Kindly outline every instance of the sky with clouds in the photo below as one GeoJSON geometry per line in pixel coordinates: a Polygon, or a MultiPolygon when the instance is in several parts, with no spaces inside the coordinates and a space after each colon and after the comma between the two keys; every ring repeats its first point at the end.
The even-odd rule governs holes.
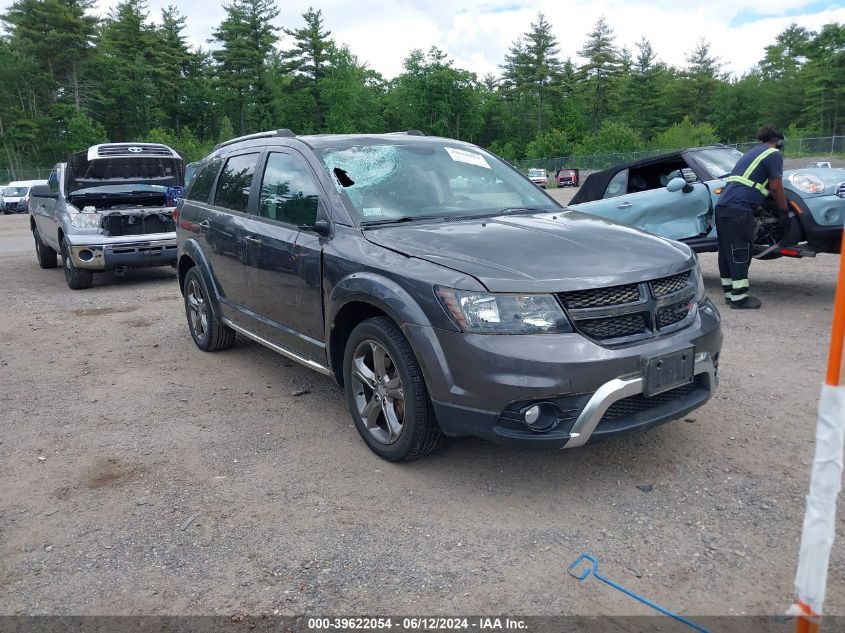
{"type": "MultiPolygon", "coordinates": [[[[287,0],[277,3],[281,11],[276,25],[293,29],[302,25],[301,15],[310,5],[322,10],[325,23],[336,42],[347,45],[358,58],[390,79],[401,72],[403,58],[414,48],[427,49],[434,45],[448,53],[458,66],[475,72],[479,77],[491,72],[497,75],[507,49],[514,40],[529,29],[538,12],[544,13],[560,43],[561,58],[579,62],[577,53],[599,17],[603,14],[617,37],[617,44],[635,50],[635,43],[646,35],[662,61],[682,68],[686,56],[701,38],[706,38],[727,72],[741,74],[760,60],[766,47],[792,21],[813,31],[830,22],[845,23],[845,0],[711,0],[705,3],[674,0],[591,0],[583,2],[556,0],[453,0],[378,0],[352,3],[348,0],[287,0]]],[[[209,47],[208,38],[225,13],[217,0],[147,0],[152,16],[157,16],[162,6],[173,4],[188,18],[186,33],[192,45],[209,47]]],[[[118,0],[97,0],[98,11],[104,15],[118,0]]],[[[6,9],[11,0],[0,0],[0,8],[6,9]]]]}

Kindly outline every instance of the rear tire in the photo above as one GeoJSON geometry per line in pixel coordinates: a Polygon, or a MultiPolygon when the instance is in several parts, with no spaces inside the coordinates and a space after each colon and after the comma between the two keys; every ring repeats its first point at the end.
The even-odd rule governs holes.
{"type": "Polygon", "coordinates": [[[359,434],[372,451],[385,460],[393,462],[413,460],[436,450],[442,442],[443,434],[437,423],[421,369],[410,345],[394,322],[389,318],[382,316],[366,320],[353,329],[346,344],[343,366],[344,387],[349,408],[359,434]]]}
{"type": "Polygon", "coordinates": [[[88,289],[93,285],[93,271],[77,268],[71,259],[67,242],[64,239],[61,244],[62,254],[62,260],[66,281],[70,288],[75,290],[88,289]]]}
{"type": "Polygon", "coordinates": [[[235,331],[223,323],[208,298],[209,294],[202,275],[196,267],[191,267],[186,274],[183,283],[183,293],[187,320],[190,333],[197,347],[206,352],[214,352],[231,347],[235,340],[235,331]]]}
{"type": "Polygon", "coordinates": [[[42,242],[37,228],[33,228],[33,235],[35,243],[36,254],[39,265],[42,269],[53,269],[57,267],[57,252],[42,242]]]}

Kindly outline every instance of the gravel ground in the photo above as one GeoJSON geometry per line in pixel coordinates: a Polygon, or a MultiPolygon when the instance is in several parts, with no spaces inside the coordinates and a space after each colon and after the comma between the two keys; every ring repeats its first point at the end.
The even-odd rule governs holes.
{"type": "MultiPolygon", "coordinates": [[[[574,451],[534,452],[501,448],[475,439],[452,440],[437,454],[411,464],[395,465],[378,460],[357,436],[339,390],[329,381],[245,339],[227,352],[208,355],[197,350],[189,337],[173,271],[166,269],[98,276],[91,291],[70,292],[60,270],[38,269],[25,216],[0,216],[0,383],[0,614],[216,614],[278,612],[285,614],[650,614],[649,610],[595,581],[576,582],[564,570],[582,551],[596,555],[605,574],[671,608],[689,614],[779,614],[790,604],[812,452],[816,405],[825,362],[837,262],[835,257],[754,263],[751,284],[765,304],[760,312],[723,311],[725,335],[720,387],[714,399],[685,420],[574,451]]],[[[827,613],[845,614],[845,523],[840,517],[829,576],[827,613]]],[[[720,294],[714,254],[701,256],[709,292],[720,294]]]]}

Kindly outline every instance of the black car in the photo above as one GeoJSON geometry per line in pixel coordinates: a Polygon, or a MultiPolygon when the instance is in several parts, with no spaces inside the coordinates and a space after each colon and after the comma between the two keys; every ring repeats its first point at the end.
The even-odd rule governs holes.
{"type": "Polygon", "coordinates": [[[411,133],[376,135],[300,136],[282,130],[243,137],[221,145],[201,162],[177,211],[178,269],[190,333],[200,350],[217,351],[232,345],[237,332],[334,379],[344,389],[352,417],[364,441],[381,457],[394,461],[414,458],[435,449],[444,435],[473,435],[510,445],[569,448],[629,430],[649,427],[681,416],[705,403],[715,390],[721,335],[719,313],[706,296],[694,254],[684,245],[565,209],[505,162],[473,145],[411,133]]]}

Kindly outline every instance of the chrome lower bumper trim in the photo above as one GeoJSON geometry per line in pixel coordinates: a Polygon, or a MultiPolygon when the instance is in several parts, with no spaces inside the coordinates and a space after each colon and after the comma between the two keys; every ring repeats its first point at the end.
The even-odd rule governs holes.
{"type": "MultiPolygon", "coordinates": [[[[594,393],[580,414],[570,433],[570,439],[563,448],[567,449],[579,447],[587,443],[607,410],[611,405],[621,399],[642,393],[644,386],[644,380],[642,376],[630,376],[632,377],[614,379],[604,384],[594,393]]],[[[694,375],[705,375],[708,382],[707,386],[710,391],[714,391],[717,385],[717,378],[715,365],[709,353],[703,352],[695,355],[694,375]]]]}
{"type": "Polygon", "coordinates": [[[223,317],[222,322],[237,332],[267,347],[272,350],[325,376],[332,376],[332,369],[304,357],[290,350],[272,342],[257,334],[237,325],[227,318],[223,317]]]}
{"type": "Polygon", "coordinates": [[[71,259],[77,268],[99,270],[105,269],[107,264],[106,259],[112,255],[141,254],[145,252],[171,249],[175,249],[177,244],[175,237],[171,239],[143,240],[132,242],[97,244],[73,244],[69,245],[71,259]],[[88,259],[82,259],[83,252],[88,259]]]}

